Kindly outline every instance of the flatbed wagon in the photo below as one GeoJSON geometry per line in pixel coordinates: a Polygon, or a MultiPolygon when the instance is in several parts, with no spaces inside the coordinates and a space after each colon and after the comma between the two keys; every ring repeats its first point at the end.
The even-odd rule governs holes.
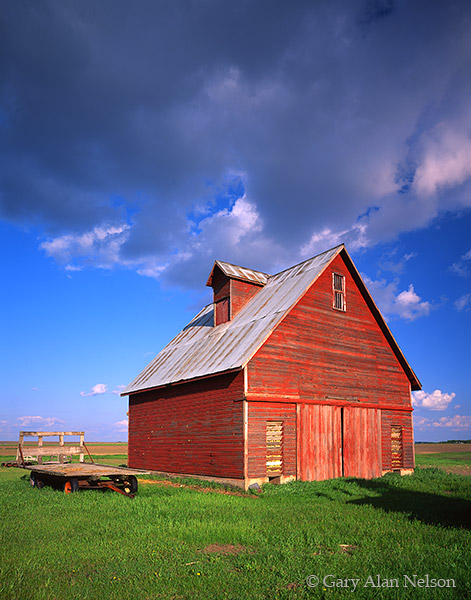
{"type": "Polygon", "coordinates": [[[80,489],[110,489],[133,499],[138,489],[137,475],[149,474],[148,471],[110,465],[104,465],[95,463],[84,441],[84,432],[29,432],[21,431],[16,460],[5,464],[5,466],[14,466],[30,470],[30,483],[32,487],[41,488],[48,485],[61,489],[66,493],[76,492],[80,489]],[[59,436],[59,445],[43,444],[44,437],[59,436]],[[64,443],[64,436],[79,436],[81,441],[74,444],[64,443]],[[25,444],[24,437],[37,437],[37,445],[25,444]],[[79,462],[71,462],[72,455],[80,455],[79,462]],[[85,453],[89,456],[90,462],[85,462],[85,453]]]}

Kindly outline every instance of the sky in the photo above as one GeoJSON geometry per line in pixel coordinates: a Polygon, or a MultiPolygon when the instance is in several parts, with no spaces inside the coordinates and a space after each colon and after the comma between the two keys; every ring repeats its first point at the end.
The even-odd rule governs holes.
{"type": "Polygon", "coordinates": [[[0,396],[0,440],[17,440],[19,430],[85,430],[87,441],[127,441],[127,398],[119,393],[212,297],[205,283],[216,259],[274,274],[343,242],[424,388],[413,396],[416,441],[471,439],[471,35],[471,7],[467,1],[409,0],[237,0],[126,0],[2,0],[0,14],[0,227],[1,267],[0,318],[2,389],[0,396]]]}

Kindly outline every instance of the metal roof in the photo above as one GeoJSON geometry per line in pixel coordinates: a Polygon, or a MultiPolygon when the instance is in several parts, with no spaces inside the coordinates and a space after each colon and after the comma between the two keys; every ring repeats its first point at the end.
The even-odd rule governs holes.
{"type": "Polygon", "coordinates": [[[212,286],[212,280],[215,268],[218,266],[224,274],[231,278],[239,279],[239,280],[252,282],[261,285],[265,285],[270,277],[269,274],[242,267],[228,263],[216,260],[207,282],[207,286],[212,286]]]}
{"type": "Polygon", "coordinates": [[[194,318],[123,391],[122,396],[144,390],[242,368],[246,365],[284,317],[336,256],[343,251],[345,257],[358,276],[357,280],[392,348],[402,365],[412,383],[412,389],[420,389],[420,383],[407,362],[354,266],[343,244],[273,276],[216,261],[213,269],[217,265],[222,269],[227,269],[226,274],[248,272],[254,277],[264,274],[267,278],[265,285],[247,303],[233,319],[214,327],[213,303],[203,308],[194,318]]]}
{"type": "Polygon", "coordinates": [[[268,276],[267,283],[241,310],[232,320],[214,327],[212,303],[201,310],[196,316],[153,360],[121,394],[125,395],[143,390],[241,368],[248,362],[281,320],[324,269],[344,246],[337,247],[273,276],[268,276]]]}

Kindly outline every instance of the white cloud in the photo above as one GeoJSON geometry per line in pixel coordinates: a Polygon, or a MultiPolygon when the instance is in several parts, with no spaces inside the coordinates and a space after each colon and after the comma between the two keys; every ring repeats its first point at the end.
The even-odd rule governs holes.
{"type": "Polygon", "coordinates": [[[22,416],[17,419],[20,426],[33,425],[38,425],[46,427],[50,427],[56,424],[63,423],[63,421],[58,418],[53,417],[31,416],[22,416]]]}
{"type": "Polygon", "coordinates": [[[462,256],[461,256],[460,260],[452,264],[449,268],[450,271],[460,276],[465,278],[469,276],[470,272],[470,265],[469,261],[471,261],[471,250],[467,252],[462,256]]]}
{"type": "Polygon", "coordinates": [[[455,301],[454,305],[456,309],[456,310],[460,311],[464,310],[467,311],[471,310],[471,293],[467,293],[462,296],[455,301]]]}
{"type": "Polygon", "coordinates": [[[373,280],[364,274],[362,277],[378,307],[385,318],[396,316],[411,321],[429,314],[433,307],[431,303],[423,300],[415,291],[413,284],[410,284],[408,289],[398,293],[398,282],[387,283],[384,279],[380,280],[373,280]]]}
{"type": "Polygon", "coordinates": [[[419,195],[426,196],[438,193],[442,189],[460,185],[471,176],[471,139],[466,129],[457,132],[454,125],[443,122],[438,124],[431,131],[424,135],[424,154],[421,163],[417,169],[414,181],[414,188],[419,195]]]}
{"type": "Polygon", "coordinates": [[[84,397],[94,396],[104,394],[107,392],[108,388],[109,387],[105,384],[99,384],[101,383],[97,384],[92,387],[90,392],[83,392],[85,391],[80,392],[80,395],[84,397]]]}
{"type": "Polygon", "coordinates": [[[367,227],[366,222],[362,221],[357,223],[350,228],[335,231],[327,227],[319,231],[314,233],[308,243],[301,247],[300,253],[302,257],[313,256],[330,248],[334,247],[344,242],[351,250],[356,250],[369,246],[369,241],[367,237],[367,227]]]}
{"type": "Polygon", "coordinates": [[[428,301],[423,301],[416,293],[412,284],[410,284],[408,290],[403,291],[398,294],[395,301],[397,312],[401,317],[410,320],[414,320],[419,317],[428,315],[431,309],[431,305],[428,301]]]}
{"type": "Polygon", "coordinates": [[[427,393],[423,391],[418,391],[412,392],[412,402],[413,406],[424,408],[434,411],[441,411],[446,409],[456,395],[455,393],[445,393],[438,389],[431,393],[427,393]]]}
{"type": "Polygon", "coordinates": [[[124,388],[125,390],[126,385],[118,385],[111,393],[115,395],[120,395],[120,394],[124,388]]]}
{"type": "Polygon", "coordinates": [[[451,417],[447,416],[444,416],[438,419],[431,419],[414,415],[414,427],[419,430],[443,428],[447,428],[456,431],[471,430],[471,415],[455,415],[451,417]]]}
{"type": "Polygon", "coordinates": [[[81,271],[86,265],[102,268],[110,268],[120,262],[119,252],[122,245],[128,237],[130,226],[126,224],[121,224],[117,226],[107,225],[97,226],[87,232],[80,234],[69,234],[57,237],[41,243],[41,247],[46,253],[60,264],[64,265],[66,270],[72,272],[81,271]]]}
{"type": "Polygon", "coordinates": [[[120,421],[115,423],[114,426],[117,430],[123,432],[127,432],[128,430],[128,420],[126,419],[120,421]]]}

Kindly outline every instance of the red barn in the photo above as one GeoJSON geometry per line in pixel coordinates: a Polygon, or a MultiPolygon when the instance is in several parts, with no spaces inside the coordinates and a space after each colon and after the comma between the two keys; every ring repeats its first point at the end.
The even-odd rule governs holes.
{"type": "Polygon", "coordinates": [[[420,383],[401,351],[368,291],[344,246],[341,245],[273,276],[216,260],[207,284],[214,290],[214,302],[204,308],[156,357],[122,393],[129,396],[129,463],[132,467],[225,480],[246,487],[255,482],[326,479],[344,476],[373,478],[392,470],[409,473],[414,467],[411,391],[420,389],[420,383]]]}

